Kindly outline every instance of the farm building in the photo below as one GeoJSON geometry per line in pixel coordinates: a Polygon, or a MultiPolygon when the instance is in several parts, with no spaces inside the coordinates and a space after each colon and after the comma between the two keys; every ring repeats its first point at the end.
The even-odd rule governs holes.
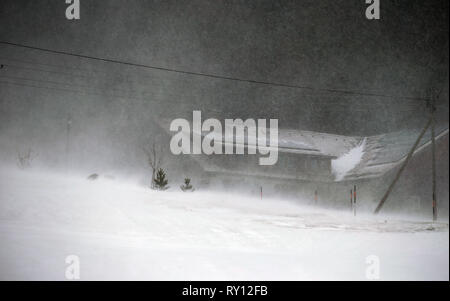
{"type": "MultiPolygon", "coordinates": [[[[421,129],[406,130],[366,137],[357,137],[288,129],[279,129],[278,144],[278,162],[272,166],[262,166],[258,164],[259,154],[253,155],[247,154],[247,141],[245,141],[245,155],[182,155],[183,160],[194,160],[201,171],[199,187],[216,187],[242,191],[259,196],[262,189],[265,196],[285,196],[330,207],[341,208],[350,208],[350,191],[356,184],[357,190],[357,207],[365,210],[373,211],[403,162],[418,136],[421,129]],[[350,168],[343,172],[336,169],[336,162],[358,148],[357,158],[350,158],[350,168]]],[[[421,140],[410,162],[385,205],[387,211],[393,212],[405,205],[411,211],[427,214],[431,212],[431,136],[429,130],[421,140]]],[[[437,194],[441,215],[448,216],[448,186],[439,183],[448,182],[448,158],[448,126],[436,127],[437,175],[438,179],[437,194]]],[[[236,142],[236,137],[224,137],[224,143],[236,142]]],[[[169,129],[168,125],[163,128],[169,129]]]]}

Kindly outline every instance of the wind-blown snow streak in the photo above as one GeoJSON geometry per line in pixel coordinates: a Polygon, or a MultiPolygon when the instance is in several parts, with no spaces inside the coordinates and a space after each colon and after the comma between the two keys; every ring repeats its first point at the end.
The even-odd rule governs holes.
{"type": "Polygon", "coordinates": [[[357,165],[361,160],[363,156],[364,152],[365,142],[366,144],[366,138],[358,145],[345,154],[334,160],[332,160],[332,171],[335,176],[335,180],[338,181],[343,180],[347,173],[357,166],[357,165]]]}
{"type": "Polygon", "coordinates": [[[65,175],[0,169],[0,279],[65,280],[65,257],[72,254],[80,257],[81,280],[122,280],[126,279],[169,280],[329,280],[342,279],[365,280],[366,256],[373,255],[380,257],[381,280],[449,280],[449,249],[448,224],[418,221],[386,220],[382,217],[362,216],[355,218],[349,213],[321,210],[282,200],[264,200],[219,192],[158,192],[123,181],[102,179],[89,182],[86,178],[65,175]]]}

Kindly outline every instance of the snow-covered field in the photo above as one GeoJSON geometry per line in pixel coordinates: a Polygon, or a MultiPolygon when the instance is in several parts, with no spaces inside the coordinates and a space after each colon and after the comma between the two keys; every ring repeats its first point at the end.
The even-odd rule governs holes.
{"type": "Polygon", "coordinates": [[[263,200],[222,192],[156,192],[130,181],[101,179],[89,182],[85,177],[36,171],[19,171],[5,168],[0,170],[0,280],[65,280],[66,260],[67,255],[76,255],[80,260],[80,280],[341,280],[366,280],[367,256],[374,255],[379,258],[380,280],[449,280],[449,234],[447,221],[438,223],[402,218],[363,216],[354,217],[346,212],[328,211],[282,200],[263,200]]]}

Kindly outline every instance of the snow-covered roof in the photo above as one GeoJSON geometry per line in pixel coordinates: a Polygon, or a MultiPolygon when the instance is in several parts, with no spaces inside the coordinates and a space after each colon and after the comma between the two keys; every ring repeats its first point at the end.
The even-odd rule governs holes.
{"type": "Polygon", "coordinates": [[[359,142],[364,138],[360,137],[355,137],[338,135],[325,133],[287,129],[279,129],[279,146],[281,149],[306,150],[310,150],[312,149],[322,156],[333,157],[338,157],[344,154],[359,144],[359,142]],[[308,144],[308,148],[304,146],[308,144]]]}
{"type": "MultiPolygon", "coordinates": [[[[372,136],[367,137],[365,143],[362,157],[359,163],[353,169],[346,173],[342,180],[352,180],[357,179],[378,177],[400,164],[405,158],[419,135],[421,129],[403,130],[380,135],[372,136]]],[[[431,144],[431,133],[429,129],[424,135],[414,153],[415,154],[431,144]]],[[[448,125],[442,126],[436,128],[436,140],[440,139],[449,133],[448,125]]]]}
{"type": "MultiPolygon", "coordinates": [[[[343,154],[356,145],[362,139],[355,137],[350,137],[316,132],[295,130],[291,129],[278,129],[278,151],[281,153],[291,153],[335,158],[343,154]]],[[[231,135],[224,135],[224,143],[236,143],[237,138],[242,138],[246,147],[248,144],[248,140],[246,136],[240,137],[235,134],[231,135]]],[[[256,141],[257,143],[261,142],[260,137],[256,141]]],[[[269,134],[270,133],[266,132],[268,138],[269,134]]],[[[203,137],[206,133],[202,133],[203,137]]],[[[228,131],[229,133],[233,131],[228,131]]]]}
{"type": "MultiPolygon", "coordinates": [[[[278,151],[281,152],[317,156],[336,158],[344,154],[354,147],[358,145],[363,138],[315,132],[292,129],[278,129],[278,151]]],[[[234,131],[227,131],[224,128],[224,143],[235,143],[237,137],[235,132],[233,135],[226,134],[234,131]]],[[[159,123],[162,128],[169,132],[170,120],[162,120],[159,123]]],[[[207,133],[211,138],[213,133],[203,132],[200,134],[204,137],[207,133]]],[[[248,141],[245,135],[242,140],[244,140],[244,144],[247,145],[248,141]]],[[[269,139],[269,132],[267,129],[267,139],[269,139]]],[[[218,138],[222,141],[222,136],[218,138]]]]}

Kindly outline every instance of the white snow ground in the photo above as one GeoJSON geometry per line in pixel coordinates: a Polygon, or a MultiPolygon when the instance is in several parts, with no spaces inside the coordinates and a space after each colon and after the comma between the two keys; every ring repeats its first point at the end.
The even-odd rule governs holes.
{"type": "Polygon", "coordinates": [[[449,280],[449,243],[448,222],[433,223],[426,221],[398,219],[375,219],[371,216],[353,217],[350,213],[321,210],[282,200],[264,200],[217,192],[158,192],[124,181],[103,179],[91,182],[82,177],[58,174],[0,169],[0,280],[65,280],[66,259],[68,255],[77,255],[80,260],[80,280],[366,280],[367,256],[376,254],[380,261],[380,280],[449,280]]]}

